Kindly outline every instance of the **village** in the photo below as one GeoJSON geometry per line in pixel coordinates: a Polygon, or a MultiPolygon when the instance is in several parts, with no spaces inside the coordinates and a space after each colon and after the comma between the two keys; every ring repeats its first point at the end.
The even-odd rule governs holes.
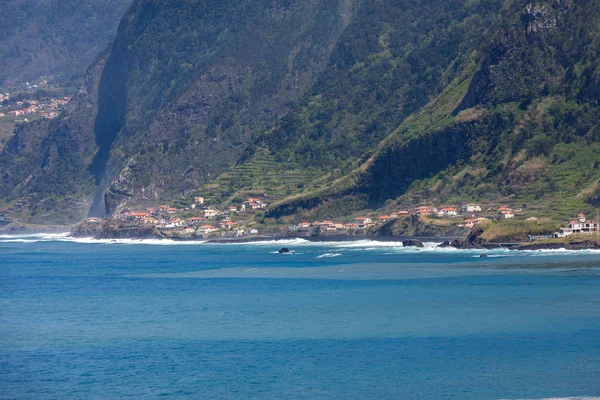
{"type": "Polygon", "coordinates": [[[26,82],[21,86],[10,91],[0,90],[0,118],[20,118],[14,122],[28,122],[36,118],[52,119],[56,118],[67,103],[71,100],[72,96],[63,96],[58,94],[62,92],[62,89],[51,85],[48,79],[41,78],[41,80],[37,83],[26,82]],[[38,94],[43,92],[43,95],[38,94]]]}
{"type": "MultiPolygon", "coordinates": [[[[222,210],[212,207],[204,207],[205,201],[204,197],[198,196],[190,206],[182,209],[164,205],[148,208],[143,211],[136,211],[124,210],[119,213],[112,215],[111,219],[114,221],[163,230],[170,230],[175,232],[180,236],[195,236],[202,237],[211,235],[226,236],[240,236],[259,235],[258,229],[251,228],[251,224],[240,224],[237,220],[247,221],[257,210],[266,208],[267,204],[261,198],[249,198],[238,206],[232,206],[222,210]]],[[[101,218],[91,217],[86,220],[87,223],[98,224],[102,222],[101,218]]]]}
{"type": "MultiPolygon", "coordinates": [[[[24,117],[23,122],[28,122],[30,117],[39,117],[47,119],[53,119],[57,117],[59,113],[70,100],[72,96],[65,96],[61,98],[51,98],[46,101],[33,99],[27,100],[20,100],[13,103],[0,104],[0,117],[10,116],[15,117],[24,117]]],[[[10,99],[10,93],[0,93],[0,103],[10,99]]]]}
{"type": "MultiPolygon", "coordinates": [[[[204,197],[196,196],[193,203],[184,208],[179,208],[163,205],[142,210],[124,210],[111,216],[112,221],[149,228],[154,228],[164,232],[175,232],[178,236],[189,237],[231,237],[254,236],[261,234],[272,234],[276,232],[260,232],[256,227],[256,212],[267,209],[268,204],[263,197],[250,197],[239,204],[221,207],[206,206],[204,197]]],[[[278,230],[289,237],[307,237],[335,235],[368,235],[372,230],[395,220],[410,218],[424,219],[433,223],[441,221],[456,227],[458,232],[467,232],[474,227],[487,221],[513,220],[516,214],[525,221],[537,221],[535,217],[526,218],[522,210],[514,210],[505,205],[484,207],[479,204],[467,204],[462,206],[447,205],[438,207],[429,205],[425,205],[401,210],[382,215],[375,213],[346,218],[340,221],[327,220],[303,221],[278,230]]],[[[566,226],[551,234],[539,236],[531,236],[529,240],[564,238],[576,234],[598,234],[600,226],[596,221],[588,220],[584,214],[579,214],[578,218],[570,221],[566,226]]],[[[86,223],[98,224],[103,221],[99,218],[87,218],[86,223]]]]}

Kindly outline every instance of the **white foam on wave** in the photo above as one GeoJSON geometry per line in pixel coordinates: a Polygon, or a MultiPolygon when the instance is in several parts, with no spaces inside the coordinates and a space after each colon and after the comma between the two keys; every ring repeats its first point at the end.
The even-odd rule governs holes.
{"type": "Polygon", "coordinates": [[[146,245],[196,245],[206,243],[206,241],[199,240],[197,241],[178,241],[167,239],[97,239],[90,237],[71,237],[69,232],[65,233],[49,234],[8,235],[0,235],[0,243],[29,243],[52,242],[67,242],[83,244],[99,244],[146,245]]]}
{"type": "Polygon", "coordinates": [[[19,239],[27,240],[25,239],[32,240],[38,239],[45,240],[56,240],[69,237],[70,233],[68,232],[64,232],[62,233],[40,233],[26,234],[4,235],[0,235],[0,240],[21,240],[19,239]]]}
{"type": "Polygon", "coordinates": [[[328,244],[333,247],[340,248],[361,248],[392,247],[403,247],[402,242],[390,241],[385,242],[381,241],[370,240],[364,239],[366,240],[362,240],[347,242],[323,242],[324,244],[328,244]]]}
{"type": "MultiPolygon", "coordinates": [[[[424,247],[404,247],[401,241],[383,241],[364,239],[353,241],[310,241],[302,238],[280,239],[269,239],[246,242],[233,241],[228,243],[214,243],[205,240],[181,241],[166,239],[95,239],[91,237],[72,237],[68,231],[60,233],[46,233],[11,235],[0,235],[0,243],[15,243],[28,244],[40,242],[67,242],[84,244],[127,245],[149,245],[172,246],[195,245],[249,246],[268,247],[281,246],[290,247],[291,252],[286,254],[301,254],[294,251],[293,247],[317,247],[333,249],[345,252],[382,252],[387,255],[419,253],[439,253],[472,254],[475,258],[484,253],[490,258],[498,258],[506,256],[528,256],[533,257],[591,255],[600,255],[600,249],[570,250],[562,249],[527,250],[493,249],[458,249],[451,247],[438,247],[440,242],[424,242],[424,247]]],[[[331,252],[327,254],[341,254],[337,252],[331,252]]]]}
{"type": "Polygon", "coordinates": [[[521,252],[528,255],[533,256],[538,256],[559,255],[584,254],[600,254],[600,249],[590,249],[574,250],[570,250],[563,248],[561,249],[551,249],[529,250],[522,250],[521,252]]]}
{"type": "Polygon", "coordinates": [[[340,253],[326,253],[318,256],[315,258],[330,258],[337,257],[343,255],[340,253]]]}
{"type": "MultiPolygon", "coordinates": [[[[600,397],[591,397],[581,396],[577,396],[575,397],[555,397],[527,399],[513,399],[516,400],[600,400],[600,397]]],[[[510,400],[508,399],[499,399],[502,400],[510,400]]]]}
{"type": "Polygon", "coordinates": [[[310,245],[315,243],[309,241],[305,239],[297,238],[292,239],[279,239],[261,240],[245,242],[241,242],[237,241],[216,243],[209,243],[216,245],[233,245],[240,246],[238,245],[257,246],[271,246],[278,245],[295,246],[310,245]]]}

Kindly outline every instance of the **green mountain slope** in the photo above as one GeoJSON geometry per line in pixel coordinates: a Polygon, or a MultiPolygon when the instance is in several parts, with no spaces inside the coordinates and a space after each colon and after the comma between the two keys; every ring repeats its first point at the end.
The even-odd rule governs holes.
{"type": "Polygon", "coordinates": [[[600,80],[599,54],[600,2],[548,2],[529,4],[514,2],[505,5],[503,15],[485,46],[476,54],[477,68],[473,69],[467,64],[445,91],[417,113],[406,119],[379,147],[375,155],[358,169],[328,189],[280,203],[270,215],[281,216],[309,208],[321,215],[335,214],[341,199],[362,199],[358,208],[396,207],[425,201],[444,203],[481,200],[502,201],[533,208],[535,213],[565,216],[597,204],[600,173],[598,84],[600,80]]]}
{"type": "Polygon", "coordinates": [[[114,38],[119,21],[132,0],[48,0],[44,1],[24,0],[4,0],[0,6],[0,58],[2,66],[0,68],[0,86],[7,84],[20,84],[27,80],[33,80],[41,76],[56,75],[62,80],[81,75],[97,56],[114,38]]]}
{"type": "Polygon", "coordinates": [[[404,0],[218,1],[196,2],[135,1],[123,20],[112,48],[90,68],[88,91],[80,94],[59,121],[22,127],[0,157],[0,191],[5,217],[26,219],[72,220],[87,208],[95,215],[167,201],[187,201],[195,194],[205,194],[214,204],[227,204],[246,195],[267,193],[274,203],[267,215],[276,218],[300,215],[333,217],[364,209],[390,208],[422,201],[450,202],[484,200],[507,201],[561,215],[597,202],[600,173],[598,145],[599,51],[599,1],[404,0]],[[50,210],[72,209],[68,217],[50,210]]]}

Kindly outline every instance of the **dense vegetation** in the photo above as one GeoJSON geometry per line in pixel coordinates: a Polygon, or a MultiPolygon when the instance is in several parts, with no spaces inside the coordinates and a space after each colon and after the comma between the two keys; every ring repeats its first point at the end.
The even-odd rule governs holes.
{"type": "Polygon", "coordinates": [[[81,94],[69,112],[51,126],[25,126],[0,156],[0,196],[14,215],[28,215],[14,210],[23,198],[73,198],[88,206],[94,197],[93,213],[102,214],[124,206],[135,207],[167,200],[187,202],[193,194],[203,194],[214,204],[229,204],[251,194],[269,194],[276,203],[267,217],[283,217],[300,213],[322,218],[373,208],[391,209],[421,202],[501,201],[527,208],[535,213],[565,216],[600,203],[600,130],[598,121],[600,90],[600,1],[449,0],[349,0],[296,2],[285,0],[167,2],[136,1],[122,22],[110,52],[90,70],[88,94],[81,94]],[[54,152],[65,165],[44,161],[54,152]]]}
{"type": "Polygon", "coordinates": [[[36,79],[41,76],[56,75],[61,81],[69,81],[76,77],[81,76],[97,56],[113,39],[120,19],[132,0],[49,0],[45,1],[27,0],[4,0],[0,5],[0,58],[2,66],[0,70],[0,86],[7,84],[21,84],[26,80],[36,79]]]}

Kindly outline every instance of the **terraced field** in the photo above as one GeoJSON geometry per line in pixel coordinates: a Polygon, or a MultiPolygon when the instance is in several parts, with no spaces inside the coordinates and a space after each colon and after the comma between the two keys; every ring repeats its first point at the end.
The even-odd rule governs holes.
{"type": "Polygon", "coordinates": [[[204,196],[208,204],[221,204],[238,203],[242,201],[248,196],[264,196],[267,202],[272,203],[290,195],[300,193],[313,186],[313,181],[319,174],[319,170],[302,168],[298,164],[289,163],[283,164],[278,162],[266,148],[260,148],[249,160],[233,168],[211,183],[203,186],[191,195],[204,196]]]}

